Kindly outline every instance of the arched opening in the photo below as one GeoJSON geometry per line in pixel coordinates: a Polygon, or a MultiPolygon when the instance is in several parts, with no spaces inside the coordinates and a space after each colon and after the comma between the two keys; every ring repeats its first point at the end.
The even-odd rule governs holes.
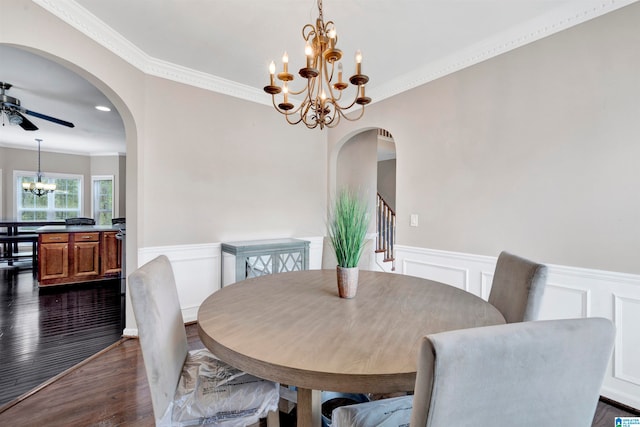
{"type": "Polygon", "coordinates": [[[372,269],[378,269],[389,271],[394,270],[393,259],[393,246],[395,242],[396,166],[396,148],[392,135],[388,130],[377,128],[370,128],[360,130],[347,136],[338,144],[330,157],[329,178],[330,182],[329,189],[330,201],[341,188],[346,188],[364,195],[370,206],[372,219],[369,236],[372,241],[369,261],[364,262],[372,269]]]}
{"type": "MultiPolygon", "coordinates": [[[[43,138],[43,149],[49,149],[47,161],[43,158],[43,171],[55,173],[66,171],[65,161],[73,163],[74,173],[82,177],[82,215],[93,215],[92,197],[94,176],[113,176],[113,216],[126,216],[130,225],[127,254],[131,259],[128,265],[136,265],[136,185],[137,179],[136,154],[136,128],[131,111],[120,96],[90,70],[84,69],[50,53],[20,45],[0,44],[0,80],[13,84],[11,96],[20,100],[23,107],[53,117],[74,122],[74,134],[64,135],[65,127],[26,115],[39,130],[26,130],[20,126],[0,126],[0,171],[2,188],[0,192],[0,217],[15,216],[17,195],[13,169],[33,170],[34,150],[18,143],[22,139],[32,144],[34,138],[43,138]],[[60,73],[99,94],[99,99],[108,101],[117,120],[121,148],[109,154],[102,146],[95,149],[101,155],[92,155],[91,150],[84,154],[78,144],[90,144],[100,139],[92,136],[93,128],[89,122],[65,114],[66,108],[56,108],[53,104],[72,105],[91,110],[97,105],[80,96],[60,73]],[[47,148],[47,142],[54,146],[56,139],[72,140],[77,149],[66,150],[59,147],[47,148]],[[44,100],[42,104],[30,105],[36,95],[44,100]],[[50,108],[45,101],[48,97],[54,100],[50,108]]],[[[31,305],[27,306],[28,294],[17,292],[16,284],[2,287],[19,296],[24,307],[22,318],[1,319],[12,325],[14,342],[19,342],[21,354],[10,357],[13,363],[23,363],[20,369],[7,365],[8,370],[29,378],[6,390],[1,399],[11,399],[77,363],[121,338],[125,322],[133,322],[133,316],[128,313],[127,295],[122,295],[121,282],[116,279],[109,285],[77,286],[39,288],[29,279],[26,283],[31,305]],[[25,364],[30,354],[41,353],[41,365],[25,364]],[[55,333],[69,335],[67,339],[52,339],[55,333]],[[90,322],[98,322],[109,327],[91,327],[90,322]],[[45,346],[62,346],[53,352],[45,346]],[[43,354],[55,356],[55,360],[48,361],[43,354]],[[28,365],[37,369],[25,374],[28,365]],[[71,323],[75,320],[76,326],[72,328],[71,323]]],[[[17,316],[15,309],[1,311],[10,316],[17,316]]],[[[31,272],[19,275],[31,279],[31,272]]],[[[7,344],[7,350],[17,347],[7,344]]],[[[98,120],[106,120],[103,114],[98,120]]],[[[4,338],[9,343],[8,333],[4,338]]]]}
{"type": "MultiPolygon", "coordinates": [[[[114,216],[127,216],[127,229],[126,252],[128,260],[126,264],[135,266],[137,262],[137,140],[137,127],[130,109],[120,95],[110,87],[109,83],[96,76],[97,69],[82,68],[65,59],[41,50],[18,44],[2,44],[0,48],[16,50],[24,59],[27,55],[39,65],[33,67],[33,77],[49,83],[42,86],[27,83],[19,69],[17,78],[9,71],[20,64],[4,59],[16,57],[8,55],[0,55],[1,69],[0,80],[15,84],[15,98],[22,98],[23,106],[54,117],[75,122],[75,133],[79,135],[79,139],[74,140],[74,144],[92,144],[90,125],[64,115],[54,109],[37,109],[27,104],[29,98],[36,92],[39,96],[56,98],[57,101],[82,103],[70,87],[59,81],[50,82],[46,79],[59,72],[65,72],[93,87],[98,92],[109,101],[114,111],[119,117],[123,150],[112,153],[115,160],[110,164],[121,170],[112,173],[117,177],[114,184],[117,201],[114,216]],[[68,90],[65,96],[57,95],[58,91],[68,90]]],[[[13,174],[9,169],[14,167],[11,159],[0,157],[0,170],[3,176],[0,182],[3,186],[0,195],[3,201],[0,214],[5,217],[12,216],[15,211],[13,199],[13,174]]],[[[83,191],[85,200],[90,199],[92,175],[105,175],[104,171],[99,172],[91,171],[91,168],[105,168],[104,149],[101,156],[93,156],[89,152],[83,161],[90,166],[83,166],[90,171],[85,174],[83,191]]],[[[125,329],[135,327],[135,321],[127,303],[121,322],[125,325],[125,329]]],[[[82,157],[78,154],[49,153],[52,157],[46,161],[62,159],[66,162],[74,157],[82,157]]],[[[45,132],[49,126],[46,121],[34,119],[45,142],[50,139],[45,132]]],[[[43,170],[57,170],[67,168],[67,164],[57,166],[51,163],[46,163],[43,156],[43,170]]],[[[8,125],[0,129],[3,137],[0,141],[1,149],[7,146],[8,125]]],[[[23,132],[30,142],[36,137],[33,133],[18,128],[15,132],[23,132]]],[[[87,214],[91,214],[91,201],[87,200],[82,211],[87,214]]],[[[31,151],[21,156],[30,159],[35,151],[31,151]]],[[[11,148],[14,152],[24,151],[17,145],[11,148]]],[[[94,109],[95,104],[91,103],[83,108],[94,109]]],[[[117,337],[123,335],[121,326],[117,337]]],[[[128,295],[123,298],[128,301],[128,295]]]]}

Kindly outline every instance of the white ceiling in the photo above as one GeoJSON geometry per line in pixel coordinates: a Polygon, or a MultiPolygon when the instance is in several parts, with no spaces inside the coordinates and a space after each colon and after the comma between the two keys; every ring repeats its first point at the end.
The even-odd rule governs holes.
{"type": "MultiPolygon", "coordinates": [[[[147,73],[269,105],[270,97],[261,90],[268,82],[268,63],[273,60],[280,64],[283,51],[289,52],[291,71],[302,67],[304,43],[301,34],[303,25],[316,22],[317,9],[316,0],[32,0],[147,73]]],[[[363,52],[363,72],[371,77],[366,92],[376,102],[639,0],[323,0],[324,21],[334,20],[338,33],[338,47],[344,54],[345,75],[353,72],[353,56],[358,48],[363,52]]],[[[66,69],[19,50],[0,45],[0,80],[16,85],[8,94],[20,99],[25,108],[76,123],[72,130],[38,119],[30,119],[41,130],[27,133],[17,126],[0,126],[0,146],[35,145],[34,138],[43,138],[43,150],[99,154],[125,151],[123,126],[115,111],[105,114],[92,109],[95,104],[109,102],[94,87],[66,69]]]]}

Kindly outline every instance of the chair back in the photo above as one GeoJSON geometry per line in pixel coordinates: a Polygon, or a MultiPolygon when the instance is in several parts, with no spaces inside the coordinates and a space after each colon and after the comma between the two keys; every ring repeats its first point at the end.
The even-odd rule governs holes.
{"type": "Polygon", "coordinates": [[[81,217],[77,217],[73,218],[69,218],[65,219],[65,225],[69,226],[86,225],[95,225],[95,221],[93,218],[81,217]]]}
{"type": "Polygon", "coordinates": [[[445,332],[424,337],[421,343],[411,423],[411,427],[437,427],[449,425],[460,427],[482,426],[503,427],[516,425],[527,427],[554,426],[590,426],[593,420],[601,387],[612,351],[615,333],[613,322],[603,318],[578,319],[526,322],[445,332]]]}
{"type": "Polygon", "coordinates": [[[547,266],[534,262],[503,251],[498,257],[491,289],[488,301],[497,308],[504,316],[507,323],[537,320],[546,283],[547,273],[547,266]]]}
{"type": "Polygon", "coordinates": [[[160,420],[174,397],[175,392],[188,351],[186,332],[178,298],[174,275],[170,262],[166,256],[161,255],[141,267],[131,274],[128,279],[132,305],[136,320],[142,353],[150,388],[155,419],[160,420]]]}

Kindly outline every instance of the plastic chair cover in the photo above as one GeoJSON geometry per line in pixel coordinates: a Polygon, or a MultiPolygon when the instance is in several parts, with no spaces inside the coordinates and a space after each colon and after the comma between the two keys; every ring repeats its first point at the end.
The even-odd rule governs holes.
{"type": "Polygon", "coordinates": [[[182,373],[173,402],[169,405],[160,425],[173,426],[209,425],[229,427],[241,427],[258,422],[260,418],[266,417],[268,412],[277,410],[279,397],[279,384],[257,378],[232,367],[217,359],[206,349],[190,351],[183,367],[182,373]]]}

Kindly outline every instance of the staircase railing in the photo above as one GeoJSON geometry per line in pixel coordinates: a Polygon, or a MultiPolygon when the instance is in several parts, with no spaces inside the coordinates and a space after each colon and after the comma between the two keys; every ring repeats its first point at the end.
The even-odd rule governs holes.
{"type": "Polygon", "coordinates": [[[396,215],[392,208],[389,206],[379,193],[377,194],[376,211],[376,230],[377,234],[376,243],[376,252],[380,253],[384,253],[384,261],[394,261],[394,249],[396,234],[396,215]]]}

